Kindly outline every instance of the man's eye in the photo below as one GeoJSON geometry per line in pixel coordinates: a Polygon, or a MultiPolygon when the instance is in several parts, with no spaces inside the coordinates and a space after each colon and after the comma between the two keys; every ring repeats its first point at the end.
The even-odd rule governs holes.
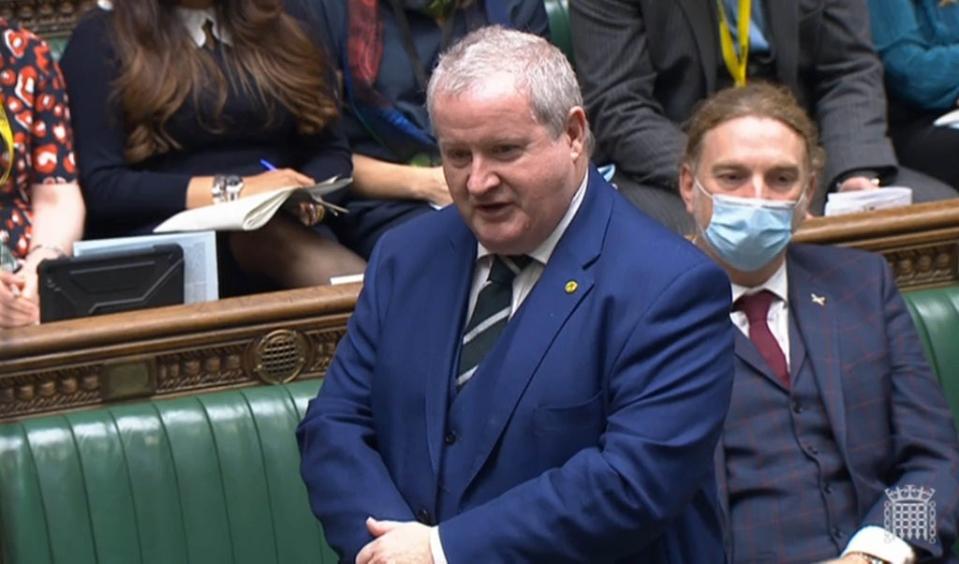
{"type": "Polygon", "coordinates": [[[779,175],[774,177],[772,181],[774,185],[781,187],[790,187],[797,182],[797,178],[792,175],[779,175]]]}
{"type": "Polygon", "coordinates": [[[468,161],[470,157],[470,153],[468,151],[460,150],[449,150],[445,152],[445,158],[449,161],[456,163],[463,163],[468,161]]]}
{"type": "Polygon", "coordinates": [[[514,155],[518,153],[519,149],[518,145],[498,145],[494,147],[493,152],[496,155],[502,157],[506,157],[514,155]]]}

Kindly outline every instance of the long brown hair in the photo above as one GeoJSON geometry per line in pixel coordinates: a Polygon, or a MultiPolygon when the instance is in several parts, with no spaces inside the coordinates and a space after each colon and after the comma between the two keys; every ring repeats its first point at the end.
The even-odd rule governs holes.
{"type": "Polygon", "coordinates": [[[177,0],[114,0],[113,27],[121,69],[112,89],[122,109],[127,134],[125,156],[129,162],[136,162],[179,148],[179,144],[165,130],[166,123],[190,96],[200,108],[200,94],[214,93],[213,122],[201,122],[202,126],[215,132],[222,129],[221,114],[226,102],[229,83],[235,84],[243,94],[260,100],[266,108],[265,122],[275,118],[276,104],[280,104],[294,115],[300,133],[311,134],[321,131],[338,112],[331,79],[332,74],[322,53],[293,18],[284,12],[281,0],[216,0],[214,7],[220,26],[230,34],[231,46],[222,50],[226,65],[223,71],[206,49],[197,49],[176,14],[177,0]]]}

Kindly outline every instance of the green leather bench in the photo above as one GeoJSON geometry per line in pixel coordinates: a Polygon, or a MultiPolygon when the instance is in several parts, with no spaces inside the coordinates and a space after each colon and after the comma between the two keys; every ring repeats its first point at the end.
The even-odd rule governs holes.
{"type": "Polygon", "coordinates": [[[927,359],[940,380],[954,417],[959,421],[959,286],[949,286],[941,288],[909,291],[903,293],[906,302],[926,351],[927,359]]]}
{"type": "Polygon", "coordinates": [[[568,9],[568,0],[544,0],[544,4],[547,14],[551,42],[555,45],[566,55],[570,62],[574,61],[568,9]]]}
{"type": "Polygon", "coordinates": [[[5,564],[184,563],[211,564],[226,563],[283,564],[336,562],[336,556],[326,544],[320,527],[309,509],[305,487],[299,477],[299,456],[293,432],[321,381],[313,378],[285,385],[255,387],[163,400],[117,405],[0,425],[0,554],[5,564]]]}
{"type": "MultiPolygon", "coordinates": [[[[5,564],[88,563],[310,563],[337,562],[308,506],[305,488],[298,474],[299,458],[293,431],[322,381],[309,379],[290,384],[247,388],[169,399],[116,405],[0,425],[0,555],[5,564]]],[[[904,294],[934,369],[942,381],[952,409],[959,414],[959,285],[940,289],[912,291],[904,294]]]]}
{"type": "MultiPolygon", "coordinates": [[[[941,288],[908,291],[903,293],[907,305],[925,349],[927,359],[938,377],[943,389],[956,423],[959,430],[959,286],[948,286],[941,288]]],[[[959,558],[959,540],[953,548],[953,553],[959,558]]]]}

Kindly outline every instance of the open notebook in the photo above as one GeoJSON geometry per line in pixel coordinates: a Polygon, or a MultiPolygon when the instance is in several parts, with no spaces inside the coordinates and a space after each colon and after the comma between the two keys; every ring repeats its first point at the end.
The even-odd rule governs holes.
{"type": "Polygon", "coordinates": [[[183,211],[169,218],[153,230],[157,233],[189,231],[223,230],[228,231],[253,231],[263,226],[283,207],[295,208],[298,203],[306,199],[311,199],[334,213],[346,213],[345,209],[323,200],[323,196],[351,183],[353,178],[339,179],[334,177],[312,186],[282,188],[269,192],[243,197],[237,200],[183,211]]]}

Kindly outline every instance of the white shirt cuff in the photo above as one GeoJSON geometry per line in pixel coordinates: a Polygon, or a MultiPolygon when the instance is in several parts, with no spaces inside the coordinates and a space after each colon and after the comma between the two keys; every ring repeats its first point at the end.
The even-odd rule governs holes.
{"type": "Polygon", "coordinates": [[[841,555],[843,557],[850,553],[860,552],[893,564],[912,564],[915,560],[915,554],[912,548],[904,541],[890,532],[878,526],[866,526],[858,531],[852,538],[841,555]]]}
{"type": "Polygon", "coordinates": [[[437,526],[430,527],[430,548],[434,564],[448,564],[443,549],[437,526]]]}

